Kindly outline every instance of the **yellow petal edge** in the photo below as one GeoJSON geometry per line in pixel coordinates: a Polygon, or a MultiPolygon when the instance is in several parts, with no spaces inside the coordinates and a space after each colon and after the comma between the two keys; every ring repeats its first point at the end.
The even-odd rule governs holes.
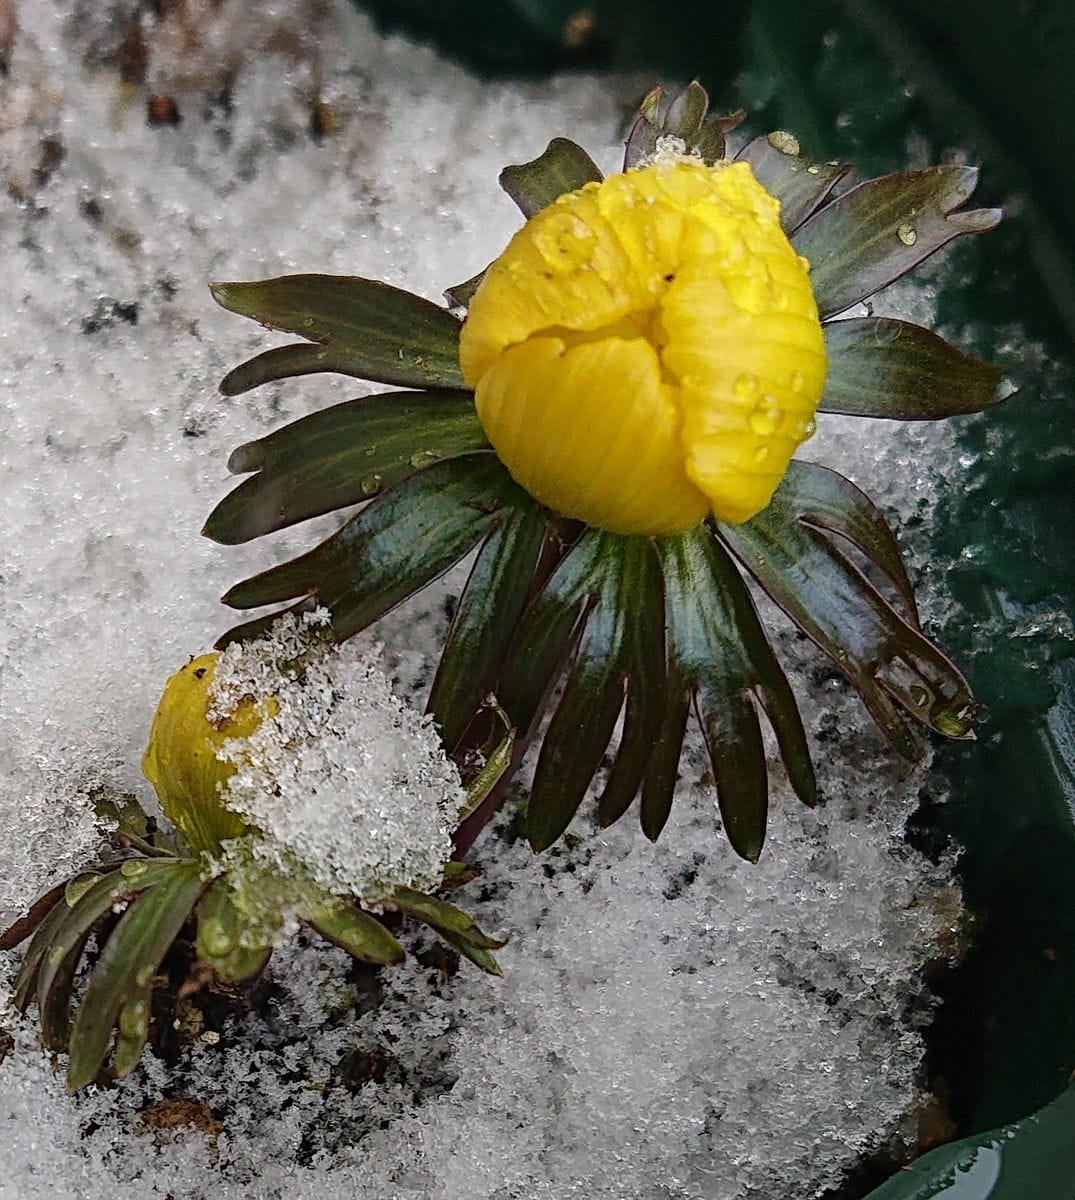
{"type": "Polygon", "coordinates": [[[478,415],[489,441],[516,481],[553,511],[620,534],[666,535],[684,532],[711,513],[726,523],[743,522],[767,506],[798,445],[812,435],[826,370],[824,344],[806,261],[795,252],[779,224],[779,204],[756,180],[748,163],[703,164],[695,159],[662,160],[568,193],[529,220],[489,269],[472,300],[460,339],[460,362],[465,381],[475,390],[478,415]]]}
{"type": "Polygon", "coordinates": [[[142,761],[143,774],[154,786],[163,813],[180,832],[188,849],[194,853],[218,851],[222,842],[250,831],[245,821],[221,803],[220,791],[237,768],[217,755],[228,739],[249,737],[263,720],[263,711],[254,699],[244,700],[230,718],[216,722],[208,720],[209,691],[213,681],[218,653],[207,653],[194,658],[168,680],[152,722],[148,746],[142,761]]]}

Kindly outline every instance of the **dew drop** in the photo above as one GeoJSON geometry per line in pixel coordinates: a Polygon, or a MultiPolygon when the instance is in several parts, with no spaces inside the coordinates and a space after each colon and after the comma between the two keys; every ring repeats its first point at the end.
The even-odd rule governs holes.
{"type": "Polygon", "coordinates": [[[733,385],[733,390],[736,395],[743,399],[753,399],[757,395],[759,388],[758,378],[752,374],[743,374],[736,379],[733,385]]]}
{"type": "Polygon", "coordinates": [[[914,704],[917,708],[924,709],[930,704],[930,694],[928,690],[920,685],[912,685],[909,689],[910,696],[914,704]]]}
{"type": "Polygon", "coordinates": [[[748,421],[751,431],[760,436],[770,436],[775,432],[780,422],[781,411],[774,397],[766,395],[762,398],[750,414],[748,421]]]}
{"type": "Polygon", "coordinates": [[[302,325],[308,328],[314,326],[314,317],[308,316],[302,319],[302,325]]]}
{"type": "Polygon", "coordinates": [[[132,1040],[140,1037],[144,1031],[148,1014],[148,1006],[144,1000],[137,1000],[124,1006],[119,1015],[118,1026],[121,1036],[132,1040]]]}
{"type": "Polygon", "coordinates": [[[765,446],[759,446],[754,454],[754,461],[759,464],[765,461],[769,457],[770,453],[769,447],[765,446]]]}
{"type": "Polygon", "coordinates": [[[819,164],[813,163],[807,166],[807,173],[814,175],[820,174],[820,168],[819,164]]]}
{"type": "Polygon", "coordinates": [[[801,434],[801,441],[805,442],[814,437],[817,431],[817,424],[815,419],[810,418],[804,423],[801,434]]]}
{"type": "Polygon", "coordinates": [[[897,236],[902,243],[907,246],[913,246],[917,240],[917,232],[913,226],[905,223],[900,225],[897,230],[897,236]]]}
{"type": "Polygon", "coordinates": [[[372,457],[376,453],[377,447],[376,445],[371,445],[364,451],[365,457],[372,457]]]}
{"type": "Polygon", "coordinates": [[[135,982],[140,987],[145,987],[149,985],[155,973],[154,966],[147,964],[138,969],[135,975],[135,982]]]}
{"type": "Polygon", "coordinates": [[[136,858],[131,858],[123,861],[120,866],[120,873],[126,878],[130,880],[137,880],[143,877],[148,871],[148,865],[144,860],[136,858]]]}
{"type": "Polygon", "coordinates": [[[411,466],[418,468],[429,464],[438,458],[437,452],[430,450],[422,450],[411,455],[409,461],[411,466]]]}
{"type": "Polygon", "coordinates": [[[220,921],[208,918],[200,923],[198,934],[198,941],[206,954],[213,958],[223,957],[232,951],[234,947],[234,941],[231,934],[220,921]]]}
{"type": "Polygon", "coordinates": [[[789,383],[791,390],[796,393],[801,393],[805,385],[805,375],[800,371],[796,370],[790,375],[789,383]]]}
{"type": "Polygon", "coordinates": [[[360,485],[363,496],[373,496],[379,491],[382,483],[382,476],[376,472],[363,478],[360,485]]]}
{"type": "Polygon", "coordinates": [[[800,152],[800,145],[798,140],[792,133],[782,130],[777,130],[768,134],[768,141],[778,152],[791,156],[797,156],[800,152]]]}
{"type": "Polygon", "coordinates": [[[69,908],[73,908],[100,876],[90,873],[77,876],[69,880],[66,884],[64,894],[65,902],[69,908]]]}

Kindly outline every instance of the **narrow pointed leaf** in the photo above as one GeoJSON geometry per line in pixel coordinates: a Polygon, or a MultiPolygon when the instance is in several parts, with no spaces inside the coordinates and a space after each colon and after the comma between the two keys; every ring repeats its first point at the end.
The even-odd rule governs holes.
{"type": "Polygon", "coordinates": [[[822,317],[842,312],[891,283],[958,236],[990,229],[1002,219],[1000,209],[957,211],[977,185],[977,170],[967,166],[941,166],[880,177],[855,186],[809,218],[792,236],[792,245],[810,261],[814,292],[822,317]]]}
{"type": "Polygon", "coordinates": [[[0,951],[11,950],[30,937],[63,898],[65,891],[65,883],[60,883],[41,896],[23,916],[19,918],[0,935],[0,951]]]}
{"type": "Polygon", "coordinates": [[[663,539],[658,543],[664,573],[669,647],[670,689],[674,697],[691,691],[713,767],[721,812],[730,841],[739,855],[756,862],[764,841],[768,800],[768,775],[757,709],[760,703],[773,727],[789,779],[799,798],[810,805],[816,800],[816,784],[798,708],[786,678],[777,661],[740,574],[707,526],[702,526],[679,537],[663,539]]]}
{"type": "Polygon", "coordinates": [[[460,284],[447,288],[444,293],[445,298],[451,306],[464,308],[468,307],[470,302],[484,278],[487,268],[484,268],[476,274],[460,284]]]}
{"type": "Polygon", "coordinates": [[[895,536],[880,511],[866,494],[839,473],[819,465],[793,458],[785,475],[784,488],[786,502],[794,508],[799,520],[817,529],[839,534],[858,548],[885,576],[895,589],[909,623],[917,627],[919,623],[915,597],[895,536]]]}
{"type": "Polygon", "coordinates": [[[223,396],[236,397],[267,383],[319,373],[336,373],[360,379],[368,379],[393,384],[405,384],[410,383],[408,365],[397,363],[398,369],[387,370],[375,375],[368,361],[342,350],[317,343],[291,343],[266,350],[243,362],[228,372],[219,383],[219,390],[223,396]],[[406,377],[398,377],[401,371],[406,377]]]}
{"type": "Polygon", "coordinates": [[[859,416],[915,420],[933,420],[980,411],[999,402],[1016,390],[997,367],[962,352],[929,330],[894,318],[866,317],[828,322],[823,328],[829,365],[820,410],[859,416]]]}
{"type": "Polygon", "coordinates": [[[756,178],[768,192],[780,201],[780,224],[787,234],[791,234],[821,205],[836,185],[847,177],[852,168],[846,165],[811,160],[780,148],[781,143],[769,135],[764,135],[750,141],[736,156],[736,160],[749,162],[756,178]]]}
{"type": "Polygon", "coordinates": [[[264,967],[271,955],[273,930],[266,930],[263,918],[254,919],[237,903],[233,877],[225,873],[211,883],[200,899],[197,912],[198,925],[195,947],[198,959],[213,969],[219,979],[226,983],[235,983],[258,974],[264,967]]]}
{"type": "MultiPolygon", "coordinates": [[[[548,582],[548,600],[562,605],[583,602],[582,623],[564,688],[544,736],[527,810],[526,834],[536,852],[553,844],[568,826],[601,763],[628,693],[632,693],[632,746],[624,742],[609,781],[612,788],[605,802],[606,814],[623,813],[638,789],[647,756],[639,751],[654,744],[660,724],[660,685],[664,669],[663,604],[657,560],[650,539],[618,536],[588,529],[548,582]]],[[[503,695],[509,697],[518,650],[509,652],[503,695]]],[[[518,649],[527,643],[528,629],[520,627],[518,649]]],[[[540,615],[543,596],[534,605],[534,616],[540,615]]]]}
{"type": "Polygon", "coordinates": [[[200,862],[178,862],[156,886],[136,897],[113,930],[89,979],[71,1031],[67,1086],[72,1093],[94,1080],[109,1052],[113,1029],[122,1009],[143,995],[165,955],[184,925],[205,886],[200,862]]]}
{"type": "Polygon", "coordinates": [[[949,737],[968,737],[976,705],[964,679],[942,652],[899,615],[831,540],[798,519],[793,491],[781,485],[768,508],[741,526],[720,526],[720,535],[760,585],[806,634],[828,654],[861,694],[866,706],[895,748],[908,759],[920,758],[920,748],[902,713],[906,713],[936,732],[949,737]]]}
{"type": "Polygon", "coordinates": [[[40,922],[24,954],[16,980],[12,1000],[13,1006],[20,1012],[25,1012],[36,989],[40,967],[51,944],[51,940],[58,923],[66,914],[68,909],[61,897],[40,922]]]}
{"type": "Polygon", "coordinates": [[[404,960],[405,953],[401,945],[379,921],[353,904],[341,901],[337,903],[326,903],[306,910],[301,915],[319,934],[362,961],[380,965],[398,964],[404,960]]]}
{"type": "Polygon", "coordinates": [[[554,138],[539,157],[527,163],[505,167],[499,177],[500,185],[516,204],[527,219],[551,204],[562,195],[579,189],[589,182],[599,182],[604,177],[586,152],[576,144],[565,138],[554,138]]]}
{"type": "Polygon", "coordinates": [[[458,362],[459,321],[445,309],[418,296],[386,284],[357,277],[302,274],[260,281],[211,284],[213,298],[226,309],[256,320],[268,328],[292,333],[316,344],[327,356],[316,366],[318,349],[277,348],[272,364],[246,364],[229,375],[221,389],[232,396],[268,379],[320,370],[333,370],[370,380],[409,387],[465,389],[458,362]]]}
{"type": "Polygon", "coordinates": [[[522,502],[505,512],[483,543],[458,604],[434,679],[428,704],[447,747],[455,748],[484,699],[493,689],[507,648],[524,607],[548,528],[541,509],[533,502],[522,502]]]}
{"type": "Polygon", "coordinates": [[[333,631],[340,641],[367,627],[409,596],[414,594],[468,553],[495,520],[498,510],[520,502],[522,493],[493,454],[481,453],[438,462],[408,477],[376,499],[332,537],[308,553],[236,585],[222,599],[232,607],[247,608],[312,596],[331,611],[333,631]]]}
{"type": "MultiPolygon", "coordinates": [[[[689,689],[681,686],[676,690],[669,688],[664,698],[662,724],[645,772],[640,799],[640,822],[643,832],[648,839],[655,842],[663,830],[670,815],[679,774],[679,763],[690,705],[689,689]]],[[[670,678],[682,683],[683,674],[670,662],[669,672],[670,678]]]]}
{"type": "Polygon", "coordinates": [[[389,898],[393,906],[431,927],[452,946],[482,969],[491,974],[500,975],[500,968],[489,951],[504,946],[504,940],[493,938],[483,932],[468,914],[448,903],[408,888],[399,888],[389,898]]]}
{"type": "Polygon", "coordinates": [[[348,401],[314,413],[257,441],[238,447],[228,463],[233,472],[258,472],[240,484],[215,507],[202,533],[223,544],[236,544],[346,506],[361,503],[436,460],[488,447],[471,401],[457,393],[400,392],[348,401]]]}

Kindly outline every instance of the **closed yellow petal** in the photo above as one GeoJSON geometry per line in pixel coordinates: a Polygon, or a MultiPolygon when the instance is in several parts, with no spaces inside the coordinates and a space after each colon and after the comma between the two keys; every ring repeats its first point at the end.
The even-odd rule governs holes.
{"type": "Polygon", "coordinates": [[[748,163],[706,165],[684,159],[660,161],[569,194],[530,220],[488,271],[471,304],[460,342],[461,370],[477,394],[478,414],[490,441],[516,479],[543,503],[561,513],[619,533],[673,533],[689,528],[709,512],[730,523],[745,520],[767,505],[798,445],[810,435],[827,365],[808,269],[779,226],[779,203],[756,182],[748,163]]]}

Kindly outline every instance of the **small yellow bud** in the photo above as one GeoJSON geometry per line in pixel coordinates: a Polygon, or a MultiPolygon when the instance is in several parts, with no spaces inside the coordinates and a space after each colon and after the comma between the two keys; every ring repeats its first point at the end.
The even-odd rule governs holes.
{"type": "Polygon", "coordinates": [[[249,737],[267,715],[253,698],[242,701],[232,716],[215,722],[209,719],[210,691],[219,654],[211,653],[194,658],[168,680],[151,726],[149,743],[142,762],[143,773],[155,788],[163,814],[177,827],[191,853],[216,852],[224,840],[236,838],[250,830],[242,818],[221,804],[220,791],[236,769],[232,763],[220,760],[218,753],[228,739],[249,737]]]}
{"type": "Polygon", "coordinates": [[[810,436],[827,369],[823,339],[806,263],[793,249],[779,224],[779,203],[760,186],[746,162],[707,166],[695,160],[660,161],[569,193],[529,220],[487,272],[472,301],[460,341],[461,372],[476,393],[477,414],[491,443],[517,482],[556,512],[617,533],[657,535],[681,533],[712,513],[725,522],[743,522],[767,506],[797,446],[810,436]]]}

